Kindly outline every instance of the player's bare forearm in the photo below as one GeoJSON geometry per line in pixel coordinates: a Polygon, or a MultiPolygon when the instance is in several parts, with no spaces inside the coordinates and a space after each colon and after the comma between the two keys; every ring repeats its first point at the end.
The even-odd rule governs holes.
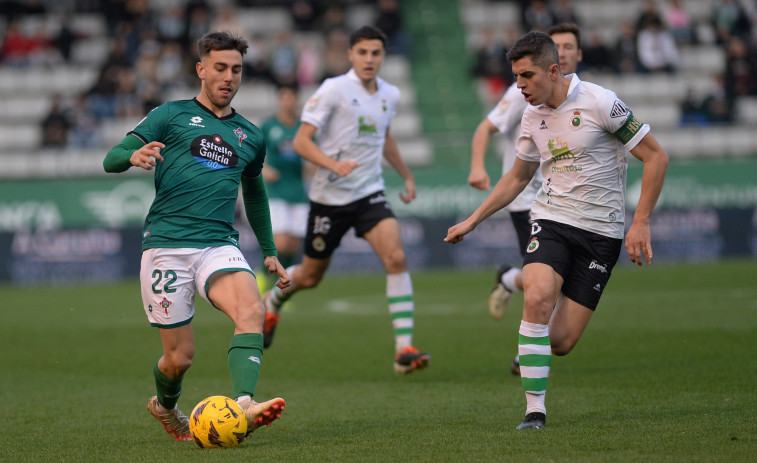
{"type": "Polygon", "coordinates": [[[312,140],[318,128],[310,124],[303,122],[295,136],[293,142],[293,146],[298,155],[313,164],[331,171],[341,176],[348,175],[358,164],[354,161],[340,161],[327,155],[321,151],[317,144],[312,140]]]}
{"type": "Polygon", "coordinates": [[[491,180],[485,168],[485,158],[486,152],[489,146],[491,136],[496,128],[486,117],[478,126],[473,136],[471,144],[471,169],[468,180],[469,185],[475,188],[483,190],[488,190],[491,186],[491,180]]]}
{"type": "Polygon", "coordinates": [[[651,233],[649,225],[649,219],[661,193],[668,164],[668,156],[651,134],[647,134],[637,146],[631,151],[634,156],[641,160],[644,164],[642,176],[642,184],[640,197],[634,215],[633,222],[626,236],[625,245],[628,254],[631,261],[639,265],[646,261],[647,264],[651,264],[653,253],[651,242],[651,233]]]}
{"type": "Polygon", "coordinates": [[[539,165],[538,163],[522,161],[524,160],[517,158],[513,167],[507,174],[500,179],[490,194],[486,199],[471,215],[468,219],[452,227],[448,230],[448,234],[444,241],[449,242],[454,244],[462,240],[464,235],[475,229],[475,227],[497,211],[501,209],[514,200],[527,185],[534,174],[539,165]]]}
{"type": "Polygon", "coordinates": [[[634,216],[634,223],[647,223],[652,213],[661,193],[668,164],[668,156],[656,140],[651,134],[647,134],[637,146],[631,151],[633,155],[644,163],[642,177],[642,181],[641,192],[634,216]]]}
{"type": "Polygon", "coordinates": [[[383,156],[387,161],[397,172],[404,179],[405,193],[400,193],[400,197],[403,202],[408,203],[415,199],[416,195],[416,186],[413,174],[401,156],[396,141],[388,130],[383,151],[383,156]]]}

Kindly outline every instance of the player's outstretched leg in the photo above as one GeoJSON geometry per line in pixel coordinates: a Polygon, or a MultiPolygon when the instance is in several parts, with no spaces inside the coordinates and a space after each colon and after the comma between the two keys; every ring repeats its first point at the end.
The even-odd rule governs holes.
{"type": "Polygon", "coordinates": [[[247,398],[239,401],[239,404],[245,414],[248,424],[247,437],[258,428],[265,425],[270,426],[276,420],[280,418],[285,408],[285,401],[281,398],[277,398],[259,403],[247,398]]]}
{"type": "Polygon", "coordinates": [[[193,440],[189,430],[189,419],[176,406],[173,410],[168,410],[159,403],[157,396],[153,396],[148,400],[147,407],[149,412],[161,423],[168,434],[172,436],[175,440],[193,440]]]}

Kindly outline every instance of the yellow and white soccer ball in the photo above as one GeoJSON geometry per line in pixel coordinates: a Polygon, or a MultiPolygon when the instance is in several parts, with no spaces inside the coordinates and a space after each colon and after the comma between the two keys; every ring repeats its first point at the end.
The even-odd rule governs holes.
{"type": "Polygon", "coordinates": [[[189,419],[190,432],[198,446],[203,448],[234,447],[242,442],[246,434],[248,425],[244,413],[238,403],[232,399],[224,396],[212,396],[200,401],[193,410],[189,419]]]}

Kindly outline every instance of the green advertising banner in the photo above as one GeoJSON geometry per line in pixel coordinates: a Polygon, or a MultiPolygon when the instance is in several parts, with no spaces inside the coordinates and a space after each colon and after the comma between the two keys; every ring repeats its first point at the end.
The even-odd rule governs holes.
{"type": "MultiPolygon", "coordinates": [[[[702,160],[687,162],[670,162],[665,183],[658,205],[658,209],[745,208],[757,208],[757,158],[746,159],[702,160]]],[[[474,189],[467,184],[467,170],[448,172],[443,175],[431,175],[423,169],[415,169],[418,186],[418,198],[412,203],[406,206],[396,199],[403,185],[394,176],[388,175],[387,197],[396,204],[394,211],[400,217],[445,217],[471,214],[491,192],[474,189]]],[[[629,155],[626,205],[627,209],[634,209],[638,201],[641,187],[642,163],[629,155]]],[[[498,180],[497,173],[490,172],[493,184],[498,180]]]]}
{"type": "MultiPolygon", "coordinates": [[[[151,175],[131,175],[127,175],[49,180],[13,180],[0,182],[0,231],[100,227],[117,228],[141,226],[154,196],[153,179],[151,175]]],[[[745,209],[757,207],[757,159],[684,162],[672,162],[657,209],[745,209]]],[[[416,175],[418,183],[418,198],[409,205],[402,204],[397,197],[402,187],[393,174],[387,174],[387,196],[394,206],[394,212],[401,217],[435,218],[442,217],[455,217],[472,212],[490,193],[472,188],[466,184],[467,172],[445,175],[432,175],[420,167],[416,175]]],[[[629,165],[627,195],[627,208],[634,209],[641,186],[641,164],[633,158],[629,165]]]]}
{"type": "Polygon", "coordinates": [[[0,231],[9,231],[43,229],[104,227],[112,228],[141,227],[155,193],[152,177],[127,175],[120,177],[81,179],[3,181],[0,185],[0,231]]]}

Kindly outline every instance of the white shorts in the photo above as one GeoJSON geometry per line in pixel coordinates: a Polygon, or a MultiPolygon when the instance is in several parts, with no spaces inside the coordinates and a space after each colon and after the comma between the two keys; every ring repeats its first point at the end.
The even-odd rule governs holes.
{"type": "Polygon", "coordinates": [[[207,296],[207,285],[211,277],[218,272],[231,271],[246,271],[254,274],[242,253],[237,247],[229,246],[198,248],[156,248],[145,250],[142,255],[140,276],[143,305],[151,326],[169,328],[185,325],[191,322],[195,312],[194,300],[196,291],[212,305],[207,296]]]}
{"type": "Polygon", "coordinates": [[[274,235],[279,234],[287,234],[301,239],[305,237],[307,229],[307,223],[309,211],[309,204],[305,203],[290,203],[280,199],[271,199],[269,202],[271,216],[272,230],[274,235]]]}

